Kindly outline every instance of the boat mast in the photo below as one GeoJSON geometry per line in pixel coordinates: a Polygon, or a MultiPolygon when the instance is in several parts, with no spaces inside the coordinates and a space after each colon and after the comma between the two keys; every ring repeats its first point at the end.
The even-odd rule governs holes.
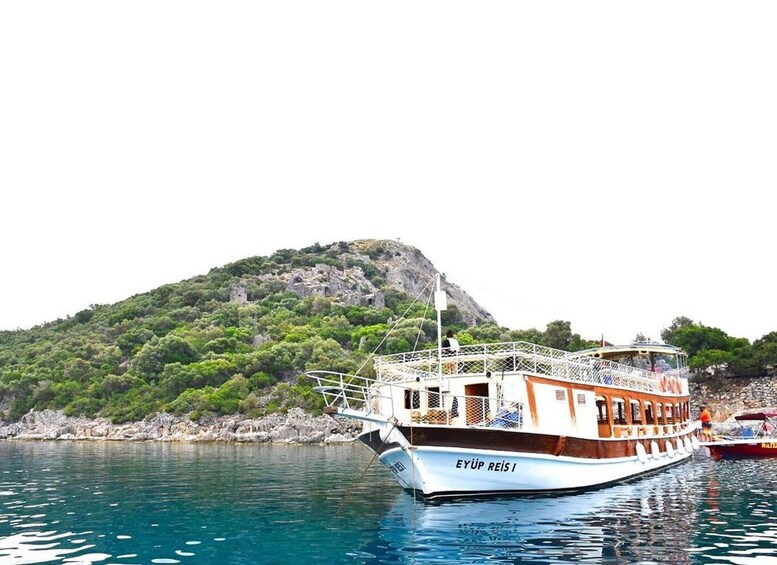
{"type": "Polygon", "coordinates": [[[442,336],[441,315],[441,311],[447,309],[447,298],[445,292],[441,290],[441,277],[439,273],[435,276],[437,280],[436,284],[435,301],[435,306],[437,314],[437,326],[438,348],[438,377],[440,384],[442,381],[442,336]]]}

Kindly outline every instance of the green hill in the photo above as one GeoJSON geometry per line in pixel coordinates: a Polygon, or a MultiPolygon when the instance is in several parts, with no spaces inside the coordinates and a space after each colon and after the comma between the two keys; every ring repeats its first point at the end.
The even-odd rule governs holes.
{"type": "MultiPolygon", "coordinates": [[[[298,406],[318,411],[320,401],[301,372],[314,368],[354,372],[376,347],[381,354],[411,349],[418,339],[418,348],[436,344],[435,312],[422,301],[411,307],[413,299],[434,275],[434,267],[417,249],[394,242],[365,240],[291,250],[280,250],[268,257],[252,257],[212,270],[208,274],[161,287],[111,305],[95,305],[75,315],[26,330],[0,332],[0,418],[15,421],[32,409],[62,409],[67,415],[108,416],[115,422],[138,420],[158,411],[198,415],[238,413],[257,416],[298,406]],[[396,330],[381,344],[386,332],[399,320],[396,330]]],[[[505,331],[494,324],[491,316],[455,285],[445,282],[453,304],[443,318],[447,326],[463,331],[463,341],[472,340],[479,327],[497,337],[505,331]]]]}

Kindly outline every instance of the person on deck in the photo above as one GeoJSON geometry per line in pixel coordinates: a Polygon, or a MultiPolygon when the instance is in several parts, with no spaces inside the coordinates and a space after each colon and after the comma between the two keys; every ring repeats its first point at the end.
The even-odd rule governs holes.
{"type": "Polygon", "coordinates": [[[446,334],[446,338],[442,341],[443,353],[447,355],[454,355],[458,353],[460,349],[460,346],[457,339],[454,337],[454,333],[452,330],[448,330],[446,334]]]}
{"type": "Polygon", "coordinates": [[[712,438],[712,428],[711,415],[710,411],[704,406],[700,407],[700,416],[702,431],[702,440],[710,441],[712,438]]]}
{"type": "MultiPolygon", "coordinates": [[[[452,330],[448,330],[445,338],[442,343],[442,351],[443,355],[448,356],[458,355],[460,348],[458,341],[454,336],[454,332],[452,330]]],[[[445,363],[444,370],[446,374],[455,374],[457,371],[456,363],[445,363]]]]}

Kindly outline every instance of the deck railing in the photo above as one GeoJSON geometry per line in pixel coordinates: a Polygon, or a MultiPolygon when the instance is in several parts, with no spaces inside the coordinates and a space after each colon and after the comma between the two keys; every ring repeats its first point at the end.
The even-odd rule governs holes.
{"type": "Polygon", "coordinates": [[[678,392],[682,379],[687,379],[687,369],[683,368],[657,373],[592,357],[574,356],[567,352],[525,342],[514,342],[465,346],[456,354],[443,356],[441,369],[436,350],[428,350],[377,357],[374,362],[379,381],[394,382],[415,379],[424,380],[442,375],[455,375],[498,374],[506,372],[523,372],[570,381],[607,385],[639,391],[654,392],[678,392]]]}
{"type": "Polygon", "coordinates": [[[480,396],[458,395],[425,390],[353,375],[324,371],[313,371],[306,374],[317,382],[315,390],[323,395],[327,406],[359,412],[365,420],[373,416],[380,421],[394,419],[400,424],[409,425],[413,423],[448,425],[455,424],[477,427],[518,428],[523,426],[524,409],[521,403],[480,396]]]}

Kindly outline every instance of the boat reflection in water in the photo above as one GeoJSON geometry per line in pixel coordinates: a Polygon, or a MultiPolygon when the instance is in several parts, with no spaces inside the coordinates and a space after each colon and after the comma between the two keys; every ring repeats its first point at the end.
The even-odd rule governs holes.
{"type": "Polygon", "coordinates": [[[451,500],[424,502],[405,492],[398,496],[394,505],[382,522],[380,540],[360,553],[364,562],[392,563],[573,562],[657,562],[692,563],[695,557],[692,550],[693,528],[701,520],[692,476],[675,471],[671,481],[661,477],[649,477],[639,481],[574,495],[451,500]]]}

